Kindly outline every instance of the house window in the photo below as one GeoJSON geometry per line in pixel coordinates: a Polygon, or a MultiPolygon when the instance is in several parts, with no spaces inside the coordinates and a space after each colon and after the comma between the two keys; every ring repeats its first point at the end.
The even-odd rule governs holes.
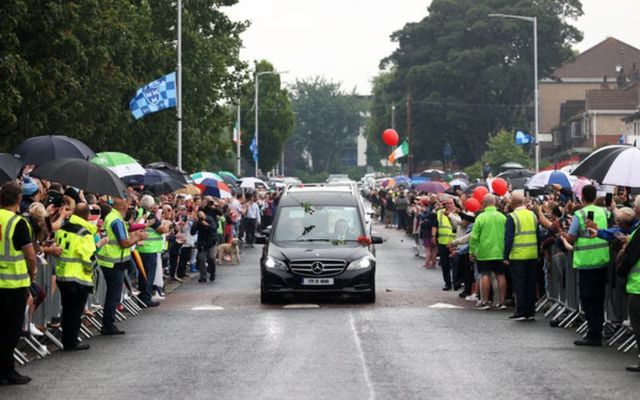
{"type": "Polygon", "coordinates": [[[640,135],[640,121],[634,121],[633,126],[633,135],[636,136],[640,135]]]}

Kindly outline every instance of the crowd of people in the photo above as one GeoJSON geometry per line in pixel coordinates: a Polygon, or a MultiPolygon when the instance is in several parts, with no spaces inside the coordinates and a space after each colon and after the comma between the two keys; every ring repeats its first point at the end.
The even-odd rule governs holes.
{"type": "MultiPolygon", "coordinates": [[[[640,195],[632,199],[629,188],[617,188],[615,193],[607,195],[600,193],[594,185],[585,185],[579,194],[555,185],[535,193],[510,191],[501,196],[488,193],[482,198],[479,210],[470,211],[468,199],[474,194],[458,190],[452,194],[420,193],[402,186],[374,191],[368,196],[385,227],[399,229],[414,237],[418,249],[416,256],[424,256],[423,268],[442,268],[443,291],[458,291],[461,298],[474,302],[477,309],[482,310],[515,308],[509,318],[515,321],[531,321],[535,319],[537,300],[544,297],[554,272],[551,267],[554,255],[563,254],[571,260],[572,266],[577,273],[580,306],[588,326],[586,336],[573,342],[578,346],[602,346],[605,317],[605,296],[608,281],[622,282],[617,287],[625,288],[628,301],[628,314],[634,333],[640,332],[640,235],[636,233],[640,224],[640,195]]],[[[626,368],[630,371],[640,372],[640,363],[626,368]]],[[[613,315],[614,321],[621,323],[625,316],[613,315]]],[[[551,326],[558,326],[558,320],[550,320],[551,326]]]]}
{"type": "Polygon", "coordinates": [[[83,315],[95,316],[92,301],[99,270],[106,284],[106,294],[102,308],[101,335],[124,335],[124,331],[117,327],[117,312],[122,306],[123,296],[136,296],[147,307],[156,307],[164,297],[165,281],[182,281],[189,272],[195,273],[202,283],[215,281],[217,263],[233,262],[233,255],[239,253],[239,246],[254,247],[256,231],[270,224],[279,202],[279,194],[245,191],[223,200],[209,196],[170,194],[155,196],[145,192],[143,187],[129,187],[127,199],[102,196],[27,176],[7,183],[0,188],[0,314],[4,317],[0,329],[0,384],[26,384],[31,378],[16,372],[14,362],[14,350],[21,336],[43,336],[43,330],[61,328],[61,341],[65,351],[89,350],[90,344],[78,340],[83,315]],[[38,273],[52,267],[51,294],[59,290],[61,301],[61,314],[48,321],[49,326],[36,326],[32,320],[34,310],[42,303],[47,292],[37,282],[38,273]]]}

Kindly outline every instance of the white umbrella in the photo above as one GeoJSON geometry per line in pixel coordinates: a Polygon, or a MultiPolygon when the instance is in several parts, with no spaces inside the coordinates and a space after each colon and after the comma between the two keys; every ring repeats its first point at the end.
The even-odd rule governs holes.
{"type": "Polygon", "coordinates": [[[257,178],[248,177],[240,179],[240,188],[261,189],[269,189],[269,186],[262,180],[257,178]]]}
{"type": "Polygon", "coordinates": [[[592,179],[602,184],[609,185],[634,187],[635,188],[640,187],[640,149],[633,146],[623,145],[611,145],[599,149],[592,153],[585,159],[581,163],[573,172],[574,175],[581,176],[592,179]]]}
{"type": "Polygon", "coordinates": [[[572,177],[567,173],[562,171],[554,170],[547,171],[543,171],[536,174],[529,179],[525,185],[525,187],[533,189],[539,189],[543,188],[548,185],[554,184],[558,184],[562,187],[567,189],[571,189],[572,185],[572,181],[576,179],[572,177]]]}

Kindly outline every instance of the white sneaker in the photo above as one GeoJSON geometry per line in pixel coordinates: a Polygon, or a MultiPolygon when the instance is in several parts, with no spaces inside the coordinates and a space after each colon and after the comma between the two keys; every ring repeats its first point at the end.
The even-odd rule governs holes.
{"type": "Polygon", "coordinates": [[[474,293],[466,297],[465,298],[466,301],[475,302],[473,301],[478,301],[478,297],[477,294],[474,293]]]}
{"type": "Polygon", "coordinates": [[[37,336],[42,336],[45,334],[38,329],[36,327],[34,323],[30,323],[29,327],[29,331],[30,335],[37,336]]]}
{"type": "Polygon", "coordinates": [[[163,301],[166,298],[164,297],[156,295],[153,295],[152,297],[152,301],[159,302],[163,301]]]}

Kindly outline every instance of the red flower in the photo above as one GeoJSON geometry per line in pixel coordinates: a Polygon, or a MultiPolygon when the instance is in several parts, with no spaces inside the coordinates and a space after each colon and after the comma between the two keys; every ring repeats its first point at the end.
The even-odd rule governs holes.
{"type": "Polygon", "coordinates": [[[356,240],[359,244],[369,246],[372,244],[371,240],[369,237],[362,235],[364,236],[359,236],[356,240]]]}

